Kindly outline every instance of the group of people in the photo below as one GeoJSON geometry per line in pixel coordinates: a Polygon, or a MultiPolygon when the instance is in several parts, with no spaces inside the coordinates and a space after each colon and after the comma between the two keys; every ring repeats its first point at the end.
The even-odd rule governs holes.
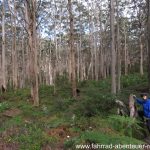
{"type": "Polygon", "coordinates": [[[142,121],[146,120],[146,124],[150,134],[150,98],[148,98],[148,94],[147,93],[143,93],[142,95],[141,93],[141,98],[137,98],[135,95],[133,96],[136,102],[137,103],[141,105],[142,105],[143,109],[144,110],[139,110],[138,113],[139,117],[141,117],[142,121]]]}

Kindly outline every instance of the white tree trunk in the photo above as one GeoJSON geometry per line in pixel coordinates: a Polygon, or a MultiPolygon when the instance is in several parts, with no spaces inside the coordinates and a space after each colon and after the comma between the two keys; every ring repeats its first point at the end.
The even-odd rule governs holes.
{"type": "Polygon", "coordinates": [[[143,46],[142,39],[142,35],[140,35],[140,74],[143,75],[144,74],[143,67],[143,46]]]}
{"type": "Polygon", "coordinates": [[[5,42],[5,0],[3,0],[2,9],[2,83],[1,87],[5,92],[6,88],[6,58],[5,54],[6,56],[5,42]]]}
{"type": "Polygon", "coordinates": [[[111,92],[115,94],[116,92],[116,57],[115,46],[115,42],[114,38],[115,40],[114,25],[114,0],[111,0],[111,18],[110,16],[111,22],[111,73],[112,79],[111,92]]]}

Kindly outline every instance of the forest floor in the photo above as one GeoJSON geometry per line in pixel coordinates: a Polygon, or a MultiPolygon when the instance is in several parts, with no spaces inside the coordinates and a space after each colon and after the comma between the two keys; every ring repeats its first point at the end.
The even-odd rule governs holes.
{"type": "Polygon", "coordinates": [[[55,95],[53,86],[40,86],[40,106],[35,108],[30,100],[30,89],[8,90],[7,92],[0,96],[0,150],[69,150],[79,149],[80,144],[86,144],[91,146],[91,144],[111,144],[115,145],[120,144],[144,144],[143,140],[146,136],[145,128],[140,125],[141,124],[138,120],[134,120],[128,117],[123,117],[116,115],[117,107],[114,100],[118,99],[124,101],[127,106],[128,104],[128,98],[130,93],[136,94],[138,96],[141,92],[145,92],[147,89],[147,80],[146,75],[141,77],[139,74],[130,74],[132,75],[122,77],[121,82],[122,88],[121,92],[116,95],[110,94],[110,79],[107,79],[99,81],[84,81],[77,84],[80,91],[78,98],[74,100],[71,96],[71,88],[67,81],[64,77],[57,79],[56,86],[56,91],[55,95]]]}

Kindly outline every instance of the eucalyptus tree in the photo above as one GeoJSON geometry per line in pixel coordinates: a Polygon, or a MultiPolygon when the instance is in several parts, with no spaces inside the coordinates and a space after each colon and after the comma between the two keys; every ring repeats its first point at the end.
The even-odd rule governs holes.
{"type": "MultiPolygon", "coordinates": [[[[147,37],[148,51],[148,57],[150,57],[150,1],[148,0],[146,2],[147,11],[146,15],[147,13],[147,37]]],[[[148,72],[149,86],[149,92],[150,90],[150,59],[148,59],[148,72]]]]}
{"type": "Polygon", "coordinates": [[[116,58],[115,43],[115,39],[114,24],[114,17],[115,19],[114,14],[115,16],[114,9],[114,0],[111,0],[110,3],[110,14],[111,12],[110,19],[111,33],[111,73],[112,81],[111,88],[111,92],[115,94],[116,92],[116,58]]]}
{"type": "Polygon", "coordinates": [[[117,30],[116,37],[117,35],[116,40],[116,45],[117,59],[117,72],[116,70],[117,74],[117,92],[119,92],[121,88],[121,82],[120,84],[121,80],[120,82],[121,74],[121,50],[120,35],[120,21],[119,16],[120,18],[119,13],[119,1],[116,1],[116,5],[117,9],[116,7],[117,11],[116,9],[117,14],[116,21],[117,25],[117,29],[115,30],[117,30]]]}
{"type": "Polygon", "coordinates": [[[17,70],[17,52],[16,45],[17,47],[16,43],[17,45],[16,40],[17,37],[16,32],[16,16],[17,18],[16,9],[16,1],[14,1],[8,0],[8,6],[10,10],[11,14],[10,13],[11,17],[11,27],[13,36],[12,41],[12,77],[13,87],[16,89],[18,86],[18,84],[17,73],[18,75],[17,70]]]}
{"type": "Polygon", "coordinates": [[[6,86],[6,52],[5,41],[6,43],[5,38],[5,0],[3,0],[2,3],[2,64],[0,65],[2,65],[1,69],[2,67],[1,71],[2,71],[1,87],[3,90],[4,91],[5,91],[7,87],[6,86]]]}
{"type": "Polygon", "coordinates": [[[140,66],[139,69],[141,75],[145,74],[144,73],[144,66],[143,64],[145,60],[143,56],[147,53],[144,52],[146,52],[145,45],[143,41],[145,40],[144,34],[145,24],[145,18],[146,20],[145,12],[146,8],[145,10],[145,0],[141,1],[134,2],[136,1],[131,2],[133,3],[133,9],[134,15],[131,15],[135,18],[134,19],[132,22],[134,26],[134,30],[136,31],[137,41],[139,41],[135,44],[137,44],[138,54],[139,52],[138,56],[139,54],[139,60],[138,60],[140,65],[138,66],[140,66]]]}
{"type": "Polygon", "coordinates": [[[36,0],[32,0],[30,1],[26,1],[25,6],[27,20],[26,20],[28,24],[27,30],[28,32],[29,41],[30,55],[30,73],[31,89],[31,95],[33,99],[34,105],[37,106],[39,105],[39,93],[38,88],[39,90],[38,76],[38,72],[37,55],[37,38],[36,21],[36,0]]]}
{"type": "Polygon", "coordinates": [[[72,11],[72,1],[70,0],[68,0],[68,5],[69,19],[70,33],[69,44],[70,50],[70,54],[71,70],[71,79],[72,89],[72,93],[73,97],[76,97],[77,96],[77,92],[76,89],[77,91],[76,78],[76,69],[75,54],[74,39],[74,19],[72,11]]]}

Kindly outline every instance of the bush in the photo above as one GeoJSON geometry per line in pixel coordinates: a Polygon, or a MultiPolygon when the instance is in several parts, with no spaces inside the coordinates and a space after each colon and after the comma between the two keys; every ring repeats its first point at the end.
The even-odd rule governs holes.
{"type": "Polygon", "coordinates": [[[53,108],[55,112],[58,111],[56,112],[65,111],[63,112],[68,111],[69,106],[73,104],[76,100],[72,98],[63,98],[59,97],[54,101],[53,102],[53,108]]]}
{"type": "Polygon", "coordinates": [[[97,115],[109,114],[114,107],[115,105],[115,96],[111,94],[103,94],[99,92],[89,91],[88,96],[82,98],[82,100],[77,103],[74,109],[74,112],[78,115],[84,116],[87,117],[91,117],[97,115]]]}
{"type": "Polygon", "coordinates": [[[0,103],[0,113],[4,111],[9,108],[10,108],[10,107],[9,103],[5,102],[1,102],[3,103],[0,103]]]}
{"type": "Polygon", "coordinates": [[[0,131],[3,131],[9,129],[10,127],[21,126],[23,123],[23,119],[19,116],[17,116],[15,117],[5,121],[1,124],[0,131]]]}
{"type": "MultiPolygon", "coordinates": [[[[118,148],[117,147],[117,145],[121,144],[119,145],[123,145],[136,144],[134,145],[144,144],[144,143],[140,141],[133,138],[128,137],[124,136],[114,135],[104,134],[100,132],[94,131],[85,131],[87,132],[83,132],[79,137],[75,137],[71,139],[65,141],[65,144],[64,144],[66,148],[70,148],[74,150],[78,147],[77,146],[83,145],[90,146],[88,147],[93,146],[90,144],[95,144],[96,147],[96,145],[98,146],[97,149],[102,149],[100,150],[108,149],[114,149],[110,147],[112,146],[116,146],[116,150],[117,149],[120,149],[118,148]]],[[[128,150],[128,148],[125,149],[128,150]]],[[[140,149],[139,149],[137,150],[142,150],[140,149]]],[[[131,149],[130,147],[129,149],[131,149]]]]}
{"type": "Polygon", "coordinates": [[[94,80],[90,81],[86,80],[86,81],[79,82],[78,87],[81,88],[79,87],[84,88],[88,88],[92,89],[92,88],[96,89],[96,88],[100,90],[107,90],[105,89],[110,90],[111,83],[109,77],[108,79],[97,81],[94,80]]]}
{"type": "Polygon", "coordinates": [[[44,144],[48,143],[52,143],[57,141],[58,140],[49,136],[47,135],[49,134],[44,133],[42,129],[36,124],[30,124],[28,125],[22,126],[22,132],[18,136],[13,138],[14,141],[19,142],[20,146],[20,149],[23,150],[40,150],[44,144]]]}
{"type": "Polygon", "coordinates": [[[133,137],[133,133],[136,132],[138,132],[139,136],[142,134],[142,130],[143,130],[139,124],[140,124],[140,121],[136,120],[138,119],[123,116],[113,115],[111,117],[110,115],[108,121],[111,125],[111,129],[112,128],[119,132],[123,135],[126,135],[130,137],[133,137]]]}
{"type": "Polygon", "coordinates": [[[122,76],[121,79],[121,84],[123,88],[130,87],[128,86],[133,86],[141,84],[148,82],[147,79],[146,75],[145,73],[142,77],[140,74],[131,74],[127,76],[122,76]]]}
{"type": "Polygon", "coordinates": [[[114,135],[104,134],[99,132],[93,131],[87,131],[83,133],[80,138],[83,140],[81,141],[85,141],[93,143],[108,144],[112,143],[113,144],[136,144],[143,143],[139,141],[129,137],[124,136],[114,135]]]}

